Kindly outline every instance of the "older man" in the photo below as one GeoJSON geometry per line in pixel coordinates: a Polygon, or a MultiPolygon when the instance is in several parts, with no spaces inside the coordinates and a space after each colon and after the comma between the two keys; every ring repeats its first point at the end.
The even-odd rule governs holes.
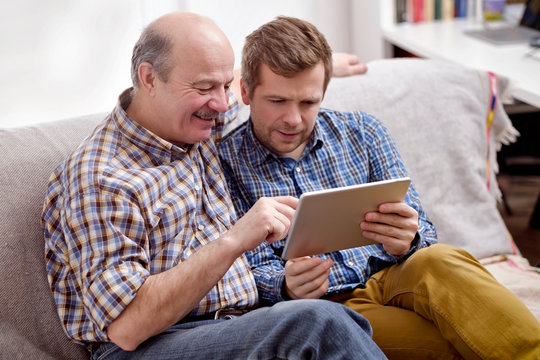
{"type": "Polygon", "coordinates": [[[212,21],[194,14],[174,13],[159,18],[145,29],[133,51],[132,66],[133,88],[122,93],[114,110],[65,162],[59,165],[51,178],[42,215],[46,244],[46,263],[49,281],[65,331],[75,341],[88,347],[94,359],[183,358],[385,358],[370,338],[370,327],[365,319],[343,306],[322,301],[302,301],[249,311],[258,304],[257,289],[244,254],[266,240],[270,242],[280,239],[287,233],[297,200],[288,196],[263,199],[234,224],[234,211],[219,164],[214,141],[220,137],[221,126],[236,110],[229,107],[229,87],[233,80],[234,55],[227,38],[212,21]]]}

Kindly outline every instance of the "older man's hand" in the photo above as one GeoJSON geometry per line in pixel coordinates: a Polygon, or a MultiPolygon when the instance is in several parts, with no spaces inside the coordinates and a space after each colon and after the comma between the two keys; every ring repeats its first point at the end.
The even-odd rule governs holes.
{"type": "Polygon", "coordinates": [[[359,58],[355,55],[347,53],[339,52],[334,52],[332,57],[333,65],[333,77],[344,77],[352,75],[363,74],[367,72],[367,67],[364,63],[360,62],[359,58]]]}

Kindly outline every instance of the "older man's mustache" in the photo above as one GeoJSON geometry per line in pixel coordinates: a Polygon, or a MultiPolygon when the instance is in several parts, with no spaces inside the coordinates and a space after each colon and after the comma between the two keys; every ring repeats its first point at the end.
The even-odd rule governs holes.
{"type": "Polygon", "coordinates": [[[220,113],[214,110],[200,110],[194,113],[195,116],[205,120],[215,120],[218,116],[219,114],[220,113]]]}

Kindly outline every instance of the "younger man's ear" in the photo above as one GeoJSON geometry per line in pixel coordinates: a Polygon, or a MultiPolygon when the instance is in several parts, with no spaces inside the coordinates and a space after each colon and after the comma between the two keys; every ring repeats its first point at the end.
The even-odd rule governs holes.
{"type": "Polygon", "coordinates": [[[242,79],[240,79],[240,84],[242,100],[245,103],[243,104],[249,105],[250,103],[250,102],[245,85],[242,79]]]}

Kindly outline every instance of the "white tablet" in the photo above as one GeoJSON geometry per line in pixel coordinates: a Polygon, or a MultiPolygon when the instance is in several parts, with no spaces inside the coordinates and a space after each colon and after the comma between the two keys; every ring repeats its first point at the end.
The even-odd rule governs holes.
{"type": "Polygon", "coordinates": [[[303,193],[300,198],[286,242],[282,256],[285,259],[289,259],[304,256],[326,253],[349,248],[358,247],[375,243],[375,241],[363,237],[360,223],[367,212],[376,210],[379,204],[390,202],[402,202],[410,184],[410,178],[400,178],[357,185],[303,193]]]}

